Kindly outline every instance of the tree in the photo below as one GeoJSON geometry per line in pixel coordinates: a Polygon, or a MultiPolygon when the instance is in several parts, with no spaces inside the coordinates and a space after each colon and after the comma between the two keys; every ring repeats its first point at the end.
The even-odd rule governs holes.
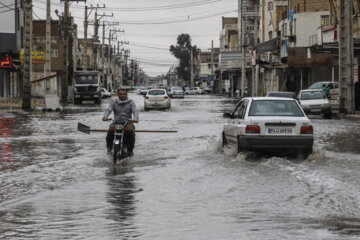
{"type": "Polygon", "coordinates": [[[190,51],[194,52],[193,53],[193,58],[196,59],[200,51],[200,49],[198,49],[196,45],[192,46],[191,43],[191,38],[189,34],[181,33],[183,34],[178,35],[177,40],[177,46],[171,45],[169,51],[170,49],[171,54],[179,60],[179,65],[177,68],[177,73],[180,79],[183,79],[188,82],[190,81],[190,51]]]}

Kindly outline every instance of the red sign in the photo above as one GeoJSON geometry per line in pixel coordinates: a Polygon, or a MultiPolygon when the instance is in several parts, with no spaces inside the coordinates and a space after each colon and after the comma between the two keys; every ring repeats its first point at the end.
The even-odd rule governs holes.
{"type": "Polygon", "coordinates": [[[0,63],[0,67],[3,68],[12,68],[12,57],[6,56],[8,57],[2,57],[0,63]]]}

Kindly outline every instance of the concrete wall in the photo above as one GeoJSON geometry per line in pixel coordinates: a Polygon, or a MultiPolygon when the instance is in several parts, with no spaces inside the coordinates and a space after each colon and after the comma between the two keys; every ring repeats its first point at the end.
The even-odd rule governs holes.
{"type": "Polygon", "coordinates": [[[317,35],[318,29],[321,25],[321,16],[329,15],[329,11],[321,11],[319,12],[313,12],[299,13],[294,15],[293,31],[291,34],[290,27],[290,21],[287,19],[279,23],[279,27],[282,31],[282,38],[285,39],[284,36],[296,35],[296,42],[288,42],[288,47],[306,47],[310,46],[310,36],[317,35]]]}
{"type": "Polygon", "coordinates": [[[290,3],[290,9],[292,9],[296,10],[297,13],[306,12],[325,11],[329,11],[330,7],[329,4],[329,0],[291,0],[290,3]]]}
{"type": "Polygon", "coordinates": [[[265,31],[264,36],[264,42],[272,39],[276,37],[277,36],[277,32],[279,29],[278,23],[280,22],[279,17],[282,13],[282,10],[287,7],[287,1],[279,0],[281,1],[271,0],[265,0],[264,4],[262,7],[265,9],[263,10],[264,14],[263,16],[261,15],[264,19],[264,24],[260,23],[260,39],[262,39],[262,31],[265,31]],[[268,5],[272,3],[273,5],[273,10],[269,11],[268,5]],[[270,39],[269,32],[272,32],[272,36],[270,39]]]}

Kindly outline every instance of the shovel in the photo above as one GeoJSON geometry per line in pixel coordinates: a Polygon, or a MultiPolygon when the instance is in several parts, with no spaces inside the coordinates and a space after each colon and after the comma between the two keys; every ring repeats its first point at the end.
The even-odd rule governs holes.
{"type": "MultiPolygon", "coordinates": [[[[88,126],[81,123],[78,123],[77,130],[87,134],[90,134],[90,132],[108,132],[108,130],[106,129],[92,129],[88,126]]],[[[134,130],[134,132],[139,132],[156,133],[177,133],[177,130],[134,130]]]]}

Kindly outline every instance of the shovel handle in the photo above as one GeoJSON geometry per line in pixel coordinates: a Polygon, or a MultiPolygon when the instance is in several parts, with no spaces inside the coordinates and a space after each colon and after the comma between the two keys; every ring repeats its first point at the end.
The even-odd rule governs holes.
{"type": "MultiPolygon", "coordinates": [[[[134,130],[134,132],[143,132],[147,133],[145,132],[150,133],[176,133],[179,131],[175,130],[134,130]]],[[[90,131],[99,132],[108,132],[108,130],[104,129],[90,129],[90,131]]]]}

